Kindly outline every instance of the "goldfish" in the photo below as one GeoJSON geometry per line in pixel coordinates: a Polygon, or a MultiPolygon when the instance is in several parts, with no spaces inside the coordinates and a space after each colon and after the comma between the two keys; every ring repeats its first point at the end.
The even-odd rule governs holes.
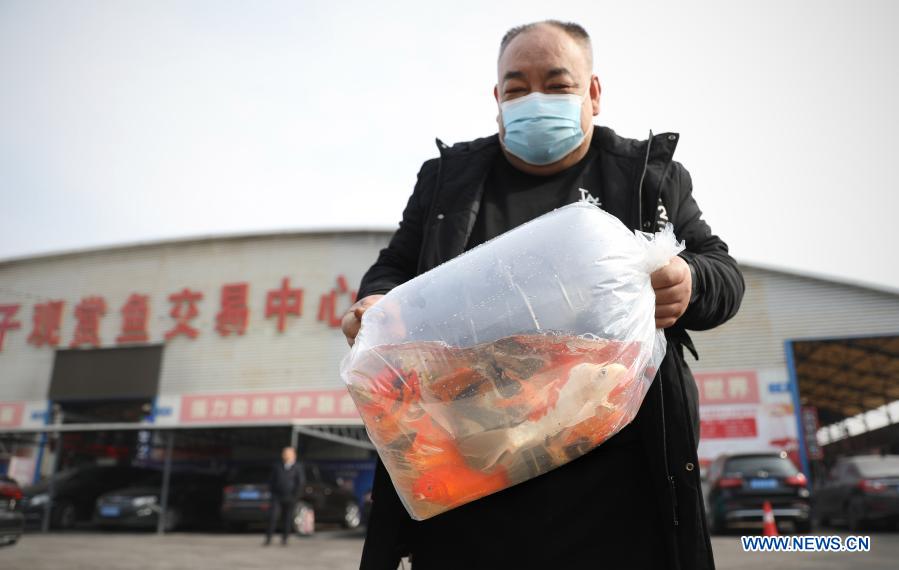
{"type": "Polygon", "coordinates": [[[428,383],[427,390],[440,401],[449,402],[459,399],[485,393],[490,388],[486,377],[471,367],[463,367],[439,377],[428,383]]]}
{"type": "Polygon", "coordinates": [[[485,473],[463,465],[445,465],[424,471],[412,484],[412,497],[418,501],[425,501],[449,507],[459,505],[506,488],[511,484],[504,468],[500,467],[489,473],[485,473]]]}
{"type": "Polygon", "coordinates": [[[434,341],[377,347],[357,370],[356,380],[349,387],[368,430],[398,490],[413,512],[424,518],[494,492],[566,462],[601,443],[625,423],[636,385],[631,370],[642,351],[639,344],[561,335],[539,334],[514,336],[462,349],[434,341]]]}
{"type": "Polygon", "coordinates": [[[403,373],[391,367],[387,367],[369,381],[362,395],[363,402],[357,407],[365,423],[377,441],[385,443],[392,442],[404,432],[403,424],[409,416],[419,413],[418,406],[421,390],[418,374],[414,371],[403,373]]]}
{"type": "Polygon", "coordinates": [[[479,467],[490,468],[506,455],[515,455],[518,451],[543,443],[549,438],[596,415],[598,407],[614,408],[609,399],[611,392],[628,378],[628,369],[620,364],[600,365],[582,363],[573,367],[555,397],[555,405],[536,420],[527,419],[515,426],[491,430],[473,435],[459,442],[460,451],[464,456],[476,458],[479,467]]]}

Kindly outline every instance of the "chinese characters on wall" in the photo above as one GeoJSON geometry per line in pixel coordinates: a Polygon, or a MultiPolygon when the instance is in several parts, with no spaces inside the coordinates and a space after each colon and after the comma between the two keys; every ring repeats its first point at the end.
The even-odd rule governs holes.
{"type": "MultiPolygon", "coordinates": [[[[151,315],[149,294],[132,293],[118,310],[111,312],[104,297],[97,295],[85,296],[72,307],[71,314],[75,321],[74,331],[67,345],[60,335],[63,317],[67,310],[65,300],[52,300],[36,303],[31,307],[31,328],[26,341],[36,347],[100,347],[104,341],[100,334],[101,324],[105,318],[119,318],[119,331],[114,340],[119,345],[149,342],[148,324],[151,315]]],[[[244,335],[251,319],[248,302],[251,292],[249,283],[241,282],[221,285],[212,331],[202,331],[195,323],[200,314],[199,303],[205,297],[202,292],[186,287],[168,295],[170,325],[162,335],[167,342],[179,337],[194,339],[203,334],[213,333],[224,337],[244,335]]],[[[303,317],[304,288],[292,283],[290,277],[284,277],[277,288],[264,292],[265,301],[263,319],[268,322],[280,333],[284,333],[292,321],[303,317]]],[[[340,316],[356,299],[356,291],[349,289],[345,276],[337,275],[335,287],[320,296],[316,321],[334,329],[340,327],[340,316]]],[[[0,303],[0,351],[2,351],[7,334],[14,334],[22,329],[25,309],[22,304],[0,303]]]]}

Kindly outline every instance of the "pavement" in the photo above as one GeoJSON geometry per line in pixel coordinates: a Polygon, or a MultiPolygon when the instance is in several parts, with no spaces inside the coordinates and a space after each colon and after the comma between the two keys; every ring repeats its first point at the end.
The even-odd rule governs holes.
{"type": "MultiPolygon", "coordinates": [[[[16,546],[0,548],[0,568],[7,570],[195,570],[255,569],[357,570],[363,542],[361,533],[335,530],[320,532],[311,538],[294,537],[285,548],[275,540],[271,546],[263,547],[261,534],[221,534],[175,533],[163,536],[146,533],[122,533],[76,532],[41,534],[27,534],[16,546]]],[[[871,569],[899,568],[899,533],[871,533],[871,551],[855,553],[748,553],[742,551],[739,536],[713,537],[713,544],[718,570],[871,569]]],[[[844,534],[826,530],[815,533],[819,535],[844,534]]]]}

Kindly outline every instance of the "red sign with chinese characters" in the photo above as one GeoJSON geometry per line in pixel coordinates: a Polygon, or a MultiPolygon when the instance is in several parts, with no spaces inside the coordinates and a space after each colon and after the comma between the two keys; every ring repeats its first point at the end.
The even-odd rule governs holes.
{"type": "Polygon", "coordinates": [[[290,282],[288,277],[283,277],[280,289],[272,290],[267,293],[266,299],[265,318],[277,317],[277,326],[279,332],[284,332],[286,323],[286,319],[288,315],[292,315],[298,318],[302,315],[303,288],[290,289],[290,282]]]}
{"type": "Polygon", "coordinates": [[[83,299],[75,308],[75,315],[77,323],[73,339],[70,346],[74,348],[83,344],[87,344],[98,347],[102,344],[99,335],[100,320],[106,313],[106,303],[103,297],[95,296],[90,296],[83,299]]]}
{"type": "Polygon", "coordinates": [[[330,390],[326,391],[297,391],[250,393],[203,394],[181,396],[180,418],[182,423],[251,422],[292,419],[357,419],[358,415],[354,402],[346,390],[330,390]]]}
{"type": "Polygon", "coordinates": [[[700,405],[737,404],[756,404],[760,401],[757,375],[755,371],[739,371],[735,372],[705,373],[698,373],[694,375],[699,392],[700,400],[700,405]]]}
{"type": "Polygon", "coordinates": [[[121,310],[122,318],[122,328],[121,333],[116,339],[119,344],[142,342],[148,342],[147,326],[149,313],[149,299],[148,295],[131,294],[121,310]]]}
{"type": "Polygon", "coordinates": [[[39,347],[44,345],[53,346],[58,346],[60,341],[59,332],[62,316],[64,301],[50,301],[45,303],[41,303],[34,305],[32,318],[33,326],[32,331],[27,340],[32,344],[39,347]]]}
{"type": "Polygon", "coordinates": [[[320,299],[319,308],[317,319],[322,322],[333,328],[338,328],[341,324],[342,311],[338,309],[339,299],[347,298],[343,311],[348,310],[351,305],[356,301],[357,292],[349,290],[346,279],[342,274],[337,277],[337,287],[332,289],[329,293],[323,294],[320,299]]]}
{"type": "Polygon", "coordinates": [[[747,438],[753,438],[758,436],[756,417],[735,417],[731,418],[701,420],[700,425],[700,439],[747,438]]]}
{"type": "MultiPolygon", "coordinates": [[[[249,329],[250,311],[249,307],[250,287],[248,282],[222,284],[218,310],[213,321],[215,330],[221,336],[242,335],[249,329]]],[[[76,323],[69,347],[99,347],[103,345],[100,335],[101,323],[107,312],[107,300],[100,295],[88,295],[75,305],[73,311],[76,323]]],[[[172,306],[168,314],[174,322],[169,330],[163,333],[164,341],[181,336],[194,340],[202,332],[195,325],[200,314],[199,304],[204,298],[204,292],[186,287],[167,296],[172,306]]],[[[267,291],[265,295],[264,319],[273,319],[278,332],[284,333],[292,319],[300,319],[303,314],[304,289],[299,286],[292,286],[290,277],[283,277],[279,288],[267,291]]],[[[120,309],[121,327],[115,338],[116,344],[152,343],[148,329],[149,324],[154,317],[150,309],[150,295],[131,293],[120,309]]],[[[27,342],[37,347],[61,345],[60,332],[65,300],[45,300],[33,305],[32,326],[27,342]]],[[[317,320],[330,328],[339,328],[343,313],[356,301],[357,292],[350,289],[346,277],[337,274],[336,286],[320,296],[317,320]]],[[[0,352],[8,332],[22,329],[22,323],[16,319],[22,304],[0,303],[0,352]]]]}
{"type": "Polygon", "coordinates": [[[169,296],[169,301],[174,304],[169,315],[176,321],[175,326],[164,335],[167,341],[179,335],[184,335],[192,339],[197,337],[200,331],[189,324],[191,320],[198,316],[199,312],[196,305],[203,298],[203,294],[185,287],[182,291],[169,296]]]}
{"type": "Polygon", "coordinates": [[[233,333],[243,335],[246,330],[249,316],[249,310],[247,304],[249,285],[245,282],[222,285],[219,311],[216,317],[216,329],[221,336],[228,336],[233,333]]]}
{"type": "Polygon", "coordinates": [[[21,322],[13,319],[20,308],[20,304],[0,304],[0,351],[3,347],[3,343],[7,331],[18,330],[21,326],[21,322]]]}

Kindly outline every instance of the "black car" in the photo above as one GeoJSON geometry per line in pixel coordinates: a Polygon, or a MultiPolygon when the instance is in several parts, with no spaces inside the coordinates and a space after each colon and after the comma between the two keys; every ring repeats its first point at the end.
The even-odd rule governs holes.
{"type": "MultiPolygon", "coordinates": [[[[236,530],[245,528],[251,524],[267,523],[269,519],[270,498],[269,483],[272,471],[272,465],[253,465],[240,468],[232,476],[223,491],[222,519],[228,528],[236,530]]],[[[309,508],[313,510],[316,523],[337,523],[350,530],[359,527],[362,521],[362,513],[357,501],[352,493],[322,479],[319,469],[315,466],[306,464],[304,468],[307,484],[294,508],[294,522],[296,531],[301,532],[300,528],[309,508]]]]}
{"type": "Polygon", "coordinates": [[[0,476],[0,547],[15,544],[24,532],[24,517],[21,511],[20,505],[22,497],[22,492],[15,480],[5,476],[0,476]]]}
{"type": "MultiPolygon", "coordinates": [[[[152,470],[127,466],[104,466],[90,465],[65,470],[58,473],[53,477],[53,497],[51,517],[51,527],[62,529],[72,528],[80,521],[91,521],[97,498],[108,491],[130,485],[137,480],[150,474],[152,470]]],[[[40,525],[43,521],[49,490],[49,479],[46,479],[23,489],[24,496],[22,505],[27,525],[40,525]]]]}
{"type": "Polygon", "coordinates": [[[777,523],[790,522],[796,532],[807,532],[811,529],[810,506],[810,493],[805,475],[796,468],[785,452],[724,455],[717,458],[708,469],[709,490],[707,505],[709,522],[713,532],[720,533],[733,526],[762,526],[764,501],[770,502],[777,523]]]}
{"type": "MultiPolygon", "coordinates": [[[[223,481],[221,477],[197,473],[181,472],[170,474],[169,489],[163,528],[167,531],[182,527],[209,528],[217,525],[221,502],[223,481]]],[[[103,494],[97,499],[93,520],[99,527],[106,527],[157,529],[161,507],[162,473],[157,471],[137,481],[132,485],[103,494]]]]}
{"type": "Polygon", "coordinates": [[[816,517],[822,524],[844,523],[853,531],[862,529],[872,523],[889,524],[899,524],[899,455],[868,455],[864,456],[845,457],[838,459],[827,478],[816,490],[814,505],[816,517]]]}

